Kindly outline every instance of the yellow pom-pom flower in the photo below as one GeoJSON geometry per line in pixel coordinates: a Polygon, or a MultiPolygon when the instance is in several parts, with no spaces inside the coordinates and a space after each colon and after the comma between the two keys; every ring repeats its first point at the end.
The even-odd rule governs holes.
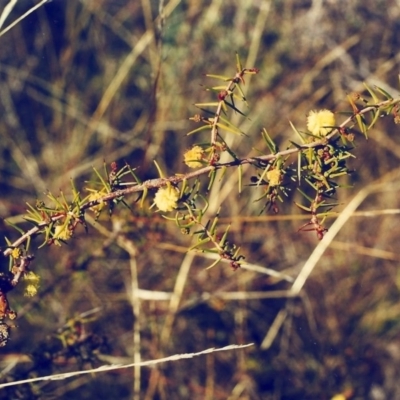
{"type": "Polygon", "coordinates": [[[323,137],[330,133],[332,129],[335,125],[335,115],[330,110],[324,109],[323,110],[315,111],[313,110],[309,112],[307,119],[307,129],[315,136],[323,137]]]}
{"type": "Polygon", "coordinates": [[[346,395],[340,394],[336,394],[338,395],[334,395],[331,399],[332,400],[345,400],[348,398],[344,396],[346,395]]]}
{"type": "Polygon", "coordinates": [[[11,256],[15,259],[19,259],[22,255],[23,253],[21,249],[19,248],[14,248],[11,253],[11,256]]]}
{"type": "Polygon", "coordinates": [[[187,166],[191,168],[201,168],[203,164],[199,161],[202,160],[204,154],[204,150],[199,146],[194,146],[193,148],[187,151],[184,155],[184,161],[187,166]]]}
{"type": "MultiPolygon", "coordinates": [[[[106,194],[105,192],[101,190],[99,191],[88,189],[91,192],[88,198],[88,201],[94,201],[99,199],[105,196],[106,194]]],[[[103,202],[98,202],[100,203],[96,205],[91,207],[90,206],[90,210],[97,214],[97,216],[101,212],[105,205],[105,203],[103,202]]]]}
{"type": "Polygon", "coordinates": [[[179,199],[179,190],[169,184],[165,187],[159,188],[156,194],[154,199],[154,203],[160,211],[164,212],[168,212],[173,210],[173,209],[177,208],[177,204],[179,199]]]}
{"type": "Polygon", "coordinates": [[[25,289],[25,296],[32,297],[36,295],[40,286],[40,277],[36,274],[34,272],[30,271],[25,274],[24,279],[27,283],[27,285],[25,289]]]}
{"type": "Polygon", "coordinates": [[[277,186],[280,184],[281,180],[281,171],[278,169],[271,169],[273,170],[269,170],[266,174],[266,176],[269,182],[269,186],[272,187],[277,186]]]}
{"type": "Polygon", "coordinates": [[[61,240],[66,241],[72,237],[72,231],[67,228],[69,227],[62,225],[57,225],[54,230],[53,238],[61,240]]]}
{"type": "Polygon", "coordinates": [[[31,284],[29,284],[25,289],[25,296],[28,297],[33,297],[37,294],[38,290],[39,289],[35,286],[31,284]]]}

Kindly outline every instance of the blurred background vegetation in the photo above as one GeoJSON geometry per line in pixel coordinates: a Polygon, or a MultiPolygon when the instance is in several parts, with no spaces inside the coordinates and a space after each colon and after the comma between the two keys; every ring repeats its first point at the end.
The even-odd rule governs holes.
{"type": "MultiPolygon", "coordinates": [[[[400,399],[400,285],[398,241],[400,232],[397,214],[385,215],[380,210],[397,212],[400,147],[399,128],[385,118],[371,133],[368,141],[357,137],[353,175],[341,182],[355,185],[338,193],[338,201],[343,204],[378,178],[394,190],[374,193],[359,208],[369,212],[350,219],[319,262],[298,299],[288,299],[282,291],[290,289],[290,283],[256,271],[231,269],[223,263],[207,271],[210,260],[184,252],[191,240],[157,214],[138,209],[134,197],[126,199],[133,211],[120,206],[111,220],[106,214],[90,226],[88,235],[81,228],[69,244],[36,250],[42,238],[35,239],[31,249],[36,256],[32,269],[41,276],[41,290],[35,298],[26,298],[20,286],[8,298],[19,316],[10,342],[0,353],[2,382],[113,363],[152,359],[239,343],[255,343],[254,347],[163,364],[156,368],[131,369],[0,391],[0,398],[30,398],[129,399],[330,399],[341,392],[343,399],[400,399]],[[273,342],[267,347],[265,339],[278,312],[286,307],[287,317],[273,342]],[[67,352],[61,339],[70,344],[67,352]]],[[[38,9],[0,39],[1,118],[0,123],[0,233],[13,240],[19,235],[4,223],[4,218],[20,219],[28,203],[46,199],[46,191],[70,193],[70,179],[84,192],[85,182],[93,178],[93,166],[101,171],[104,163],[130,164],[142,179],[158,177],[152,161],[156,159],[167,174],[188,172],[180,156],[193,143],[207,140],[207,136],[185,136],[194,126],[188,119],[198,111],[193,103],[214,100],[203,86],[214,84],[204,73],[231,75],[235,73],[235,52],[240,53],[244,66],[262,70],[246,82],[248,100],[247,119],[234,114],[232,118],[249,137],[227,137],[227,141],[242,156],[259,154],[253,149],[266,150],[260,134],[263,126],[284,149],[293,135],[289,122],[304,130],[306,115],[310,109],[328,108],[336,112],[349,110],[346,94],[363,90],[362,82],[379,86],[398,97],[400,9],[399,0],[231,0],[159,0],[55,0],[38,9]]],[[[246,261],[296,277],[318,241],[313,233],[296,233],[304,222],[294,217],[301,212],[294,206],[295,188],[276,217],[260,212],[263,205],[254,201],[261,193],[247,186],[240,196],[237,192],[237,174],[234,170],[212,188],[211,216],[223,201],[222,216],[232,225],[231,240],[242,245],[246,261]]],[[[5,26],[39,2],[18,0],[5,26]]],[[[8,1],[0,0],[1,11],[8,1]]],[[[9,268],[4,258],[1,269],[9,268]]],[[[247,184],[252,171],[246,171],[247,184]]]]}

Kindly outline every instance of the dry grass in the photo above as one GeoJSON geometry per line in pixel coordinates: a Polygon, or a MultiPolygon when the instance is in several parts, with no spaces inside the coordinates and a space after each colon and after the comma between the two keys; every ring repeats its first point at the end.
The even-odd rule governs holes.
{"type": "MultiPolygon", "coordinates": [[[[42,277],[42,292],[31,300],[23,296],[22,289],[9,298],[19,315],[10,343],[2,352],[3,381],[25,379],[34,359],[39,376],[84,369],[105,364],[138,362],[234,344],[256,343],[248,349],[217,353],[149,368],[139,367],[39,385],[40,391],[55,398],[216,399],[326,399],[345,391],[354,399],[377,398],[379,391],[389,398],[400,398],[398,362],[400,345],[398,248],[399,172],[400,144],[398,127],[384,119],[366,141],[358,140],[352,178],[355,187],[339,192],[341,216],[320,244],[312,234],[295,232],[301,223],[290,199],[276,219],[258,215],[261,205],[252,201],[259,196],[248,188],[238,197],[236,172],[214,187],[211,215],[224,200],[223,217],[232,224],[232,240],[242,244],[251,268],[233,271],[225,264],[206,271],[209,259],[184,252],[191,241],[159,216],[135,209],[133,213],[120,207],[111,220],[105,216],[89,227],[89,235],[82,232],[68,245],[37,250],[34,268],[42,277]],[[84,334],[108,338],[102,342],[100,360],[54,359],[54,369],[44,362],[43,353],[56,347],[50,337],[70,320],[90,311],[84,334]],[[279,272],[271,277],[267,268],[279,272]]],[[[71,177],[80,188],[91,175],[92,166],[101,169],[104,161],[137,166],[142,179],[155,177],[154,158],[168,174],[185,171],[179,156],[199,137],[185,136],[193,127],[187,119],[196,112],[193,103],[211,99],[201,86],[207,84],[203,73],[233,74],[235,50],[242,56],[244,66],[261,68],[261,74],[248,80],[249,119],[234,117],[249,137],[233,138],[229,145],[239,148],[242,156],[254,154],[253,148],[264,148],[259,133],[264,125],[284,148],[292,133],[287,120],[302,128],[309,109],[347,110],[346,93],[362,89],[362,82],[379,85],[394,95],[398,94],[400,4],[394,0],[312,1],[159,1],[110,0],[54,1],[36,10],[0,38],[1,119],[0,164],[0,217],[19,216],[25,212],[25,202],[45,197],[44,190],[69,192],[71,177]]],[[[3,28],[34,6],[22,1],[15,4],[3,28]]],[[[32,398],[27,386],[19,386],[19,393],[1,390],[0,398],[32,398]]],[[[10,237],[15,234],[0,221],[0,234],[10,237]]]]}

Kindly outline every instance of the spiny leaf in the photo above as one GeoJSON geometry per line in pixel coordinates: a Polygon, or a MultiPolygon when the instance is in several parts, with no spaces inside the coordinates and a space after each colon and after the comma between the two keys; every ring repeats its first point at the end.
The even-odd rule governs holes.
{"type": "Polygon", "coordinates": [[[229,81],[233,78],[231,78],[227,76],[218,75],[214,74],[206,74],[207,77],[218,79],[225,81],[229,81]]]}
{"type": "Polygon", "coordinates": [[[37,209],[32,206],[31,204],[27,203],[26,204],[29,208],[29,210],[27,210],[28,213],[33,215],[33,216],[37,217],[39,221],[42,221],[42,216],[37,209]]]}
{"type": "Polygon", "coordinates": [[[228,233],[229,233],[230,225],[228,225],[222,237],[219,242],[219,246],[223,247],[226,241],[228,233]]]}
{"type": "MultiPolygon", "coordinates": [[[[28,215],[27,215],[23,217],[24,220],[32,224],[36,227],[40,227],[38,226],[45,221],[42,220],[39,220],[39,221],[33,217],[31,217],[28,215]]],[[[9,224],[7,221],[5,222],[9,224]]]]}
{"type": "Polygon", "coordinates": [[[200,107],[198,108],[205,107],[217,107],[219,104],[219,102],[208,102],[206,103],[195,103],[195,106],[200,107]]]}
{"type": "Polygon", "coordinates": [[[208,238],[203,239],[191,246],[188,250],[193,250],[199,247],[200,246],[201,246],[208,243],[211,239],[207,237],[208,238]]]}
{"type": "Polygon", "coordinates": [[[200,127],[193,130],[188,133],[187,132],[187,136],[191,135],[198,132],[209,129],[211,129],[211,125],[204,125],[200,127]]]}
{"type": "Polygon", "coordinates": [[[279,150],[279,149],[275,142],[273,141],[265,128],[264,127],[261,133],[263,138],[266,143],[272,154],[276,154],[279,150]]]}
{"type": "MultiPolygon", "coordinates": [[[[108,194],[110,190],[110,186],[108,182],[106,182],[97,170],[97,169],[93,167],[93,169],[95,173],[99,179],[103,186],[107,191],[108,194]]],[[[105,171],[107,175],[107,171],[105,166],[104,165],[105,171]]]]}
{"type": "Polygon", "coordinates": [[[263,182],[266,175],[269,170],[271,169],[272,165],[270,164],[268,164],[266,168],[265,168],[263,172],[260,176],[256,184],[256,186],[261,186],[259,185],[263,182]]]}
{"type": "Polygon", "coordinates": [[[232,127],[230,127],[220,123],[215,124],[220,128],[229,132],[233,133],[237,135],[242,135],[243,133],[239,130],[232,127]]]}
{"type": "Polygon", "coordinates": [[[206,90],[215,92],[219,92],[226,89],[226,86],[221,85],[219,86],[207,87],[207,89],[206,90]]]}
{"type": "Polygon", "coordinates": [[[211,171],[210,172],[209,176],[210,180],[207,188],[208,191],[210,191],[215,181],[216,176],[216,172],[218,172],[214,169],[211,171]]]}
{"type": "Polygon", "coordinates": [[[372,120],[367,129],[368,130],[370,130],[375,124],[379,118],[381,114],[381,110],[379,108],[377,109],[372,111],[374,115],[373,119],[372,120]]]}
{"type": "Polygon", "coordinates": [[[363,84],[373,99],[375,103],[379,103],[380,100],[379,99],[376,95],[374,91],[366,84],[368,83],[363,82],[363,84]]]}
{"type": "Polygon", "coordinates": [[[295,201],[295,205],[301,209],[307,212],[311,212],[311,209],[296,202],[295,201]]]}
{"type": "MultiPolygon", "coordinates": [[[[291,127],[294,131],[299,137],[302,143],[305,143],[305,140],[303,136],[296,128],[290,120],[289,123],[291,127]]],[[[293,141],[292,143],[294,144],[293,141]]]]}
{"type": "Polygon", "coordinates": [[[214,261],[211,265],[206,268],[207,270],[212,268],[218,264],[218,263],[223,259],[219,258],[218,259],[214,261]]]}
{"type": "Polygon", "coordinates": [[[315,201],[314,200],[299,188],[296,189],[305,197],[305,198],[311,202],[315,201]]]}
{"type": "MultiPolygon", "coordinates": [[[[220,117],[220,120],[224,122],[225,125],[226,123],[226,125],[231,127],[236,130],[240,131],[239,128],[235,127],[237,126],[231,122],[227,119],[223,117],[220,117]]],[[[243,133],[242,131],[241,133],[243,133]]]]}
{"type": "Polygon", "coordinates": [[[297,165],[297,169],[298,181],[300,185],[301,177],[301,170],[302,166],[301,168],[302,157],[301,152],[298,152],[297,157],[298,161],[297,165]]]}
{"type": "Polygon", "coordinates": [[[379,86],[375,86],[376,90],[377,90],[388,100],[393,100],[393,97],[387,92],[382,88],[378,87],[379,86]]]}
{"type": "Polygon", "coordinates": [[[248,104],[245,96],[244,93],[241,88],[240,84],[236,84],[235,86],[240,93],[242,97],[241,99],[248,107],[248,104]]]}
{"type": "Polygon", "coordinates": [[[245,117],[247,116],[240,110],[236,107],[233,101],[233,100],[232,98],[232,103],[231,103],[227,101],[226,101],[223,103],[227,105],[227,106],[231,108],[236,112],[237,112],[241,115],[245,117]]]}
{"type": "Polygon", "coordinates": [[[210,234],[213,235],[214,235],[219,218],[218,217],[218,212],[217,215],[214,219],[210,229],[209,230],[210,234]]]}
{"type": "Polygon", "coordinates": [[[355,117],[358,125],[361,131],[368,140],[367,131],[367,127],[365,122],[365,118],[361,115],[360,114],[356,114],[355,117]]]}
{"type": "Polygon", "coordinates": [[[127,163],[126,166],[128,170],[127,173],[130,173],[133,177],[135,180],[137,184],[141,184],[142,182],[140,178],[136,175],[134,171],[136,170],[134,169],[132,169],[127,163]]]}
{"type": "Polygon", "coordinates": [[[146,187],[144,187],[142,192],[140,204],[140,208],[144,209],[144,203],[148,193],[148,188],[146,187]]]}
{"type": "Polygon", "coordinates": [[[224,113],[226,115],[228,113],[228,109],[227,107],[228,103],[226,101],[222,101],[221,105],[224,113]]]}
{"type": "Polygon", "coordinates": [[[237,72],[241,72],[243,69],[240,59],[238,52],[236,52],[236,68],[237,72]]]}
{"type": "Polygon", "coordinates": [[[241,194],[242,190],[242,180],[243,168],[242,164],[240,164],[237,170],[238,170],[238,193],[241,194]]]}
{"type": "Polygon", "coordinates": [[[302,149],[303,147],[303,146],[296,143],[291,140],[288,141],[298,149],[302,149]]]}
{"type": "Polygon", "coordinates": [[[356,114],[360,111],[359,110],[353,99],[351,95],[348,95],[347,98],[352,108],[354,114],[356,114]]]}
{"type": "Polygon", "coordinates": [[[220,175],[219,182],[221,182],[225,175],[227,171],[227,167],[225,166],[221,168],[220,171],[220,175]]]}

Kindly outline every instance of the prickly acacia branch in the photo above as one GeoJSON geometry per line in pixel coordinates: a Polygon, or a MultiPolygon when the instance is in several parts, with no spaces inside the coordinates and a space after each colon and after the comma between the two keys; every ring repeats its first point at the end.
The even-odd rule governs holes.
{"type": "Polygon", "coordinates": [[[352,155],[348,143],[354,141],[355,125],[366,138],[367,133],[375,124],[380,116],[392,115],[396,123],[400,123],[400,98],[395,99],[378,87],[373,90],[365,86],[374,103],[370,104],[357,93],[347,97],[352,109],[347,119],[337,126],[333,112],[328,110],[310,111],[307,121],[307,132],[300,132],[291,124],[293,129],[300,139],[300,144],[291,141],[290,147],[281,151],[265,129],[261,133],[270,153],[254,157],[241,158],[234,150],[229,148],[221,133],[242,135],[241,130],[228,120],[228,109],[245,116],[235,105],[236,100],[247,104],[242,88],[245,75],[259,73],[257,68],[243,68],[237,55],[236,72],[233,77],[206,75],[224,81],[224,85],[207,88],[212,92],[217,93],[218,101],[196,104],[205,115],[213,114],[211,118],[199,115],[190,119],[202,125],[188,134],[209,131],[209,141],[194,146],[183,155],[185,164],[195,171],[184,174],[177,174],[167,177],[155,161],[160,177],[142,182],[128,164],[118,170],[116,162],[111,162],[111,172],[105,171],[105,176],[94,170],[98,178],[93,186],[85,189],[90,193],[83,198],[72,183],[72,200],[67,200],[62,192],[58,198],[47,192],[47,196],[51,201],[50,207],[40,200],[33,206],[29,204],[25,220],[35,226],[27,231],[15,226],[21,235],[14,243],[6,238],[7,245],[0,253],[9,258],[10,266],[8,273],[0,273],[0,346],[6,346],[11,328],[3,320],[16,318],[16,313],[9,308],[7,295],[19,282],[21,277],[28,281],[26,295],[33,296],[37,292],[39,277],[31,271],[30,265],[35,256],[28,253],[32,236],[44,236],[43,245],[67,243],[79,224],[87,229],[85,218],[86,211],[91,210],[98,217],[106,205],[111,215],[116,204],[121,202],[129,207],[125,201],[126,196],[136,193],[140,194],[136,201],[143,207],[149,190],[157,189],[153,204],[162,212],[176,211],[174,218],[164,217],[176,223],[184,235],[193,230],[192,235],[197,237],[197,242],[189,249],[216,254],[217,258],[210,268],[222,260],[228,261],[233,269],[239,268],[243,262],[244,257],[240,252],[240,246],[228,241],[229,227],[223,230],[218,226],[219,212],[212,221],[203,221],[209,204],[205,193],[209,193],[219,170],[223,173],[229,168],[237,168],[239,175],[239,192],[241,188],[242,165],[251,165],[256,172],[256,176],[251,176],[250,186],[263,186],[263,195],[257,200],[264,200],[265,204],[262,211],[267,208],[278,213],[277,200],[283,201],[281,194],[287,196],[287,178],[299,183],[297,189],[310,205],[295,203],[300,209],[309,213],[310,219],[299,231],[315,231],[318,239],[322,239],[327,229],[322,225],[336,204],[332,199],[339,185],[337,178],[350,173],[345,160],[352,155]],[[294,168],[288,166],[289,157],[298,154],[297,179],[294,168]],[[202,191],[199,176],[208,176],[208,188],[202,191]],[[233,159],[228,162],[219,162],[222,152],[227,152],[233,159]],[[307,192],[300,189],[301,180],[309,186],[307,192]],[[386,100],[380,101],[377,92],[386,100]],[[311,189],[315,195],[309,195],[311,189]]]}
{"type": "MultiPolygon", "coordinates": [[[[265,163],[269,162],[298,153],[304,150],[318,147],[325,144],[331,139],[339,134],[343,128],[354,121],[357,116],[361,116],[373,111],[381,109],[390,108],[400,104],[400,98],[396,98],[383,101],[359,110],[351,115],[329,134],[323,138],[309,143],[300,144],[295,147],[274,153],[257,157],[251,157],[239,158],[229,162],[216,163],[185,174],[178,174],[165,178],[150,179],[139,184],[135,184],[126,188],[117,190],[107,194],[95,200],[89,201],[80,206],[80,213],[86,210],[101,204],[111,202],[116,199],[122,198],[128,195],[166,186],[168,184],[176,185],[184,181],[187,181],[204,175],[208,175],[211,171],[215,171],[224,168],[235,167],[248,164],[253,164],[261,162],[265,163]]],[[[59,220],[64,219],[66,214],[53,216],[47,221],[42,222],[25,233],[2,252],[4,256],[9,256],[13,248],[18,247],[47,226],[59,220]]]]}

